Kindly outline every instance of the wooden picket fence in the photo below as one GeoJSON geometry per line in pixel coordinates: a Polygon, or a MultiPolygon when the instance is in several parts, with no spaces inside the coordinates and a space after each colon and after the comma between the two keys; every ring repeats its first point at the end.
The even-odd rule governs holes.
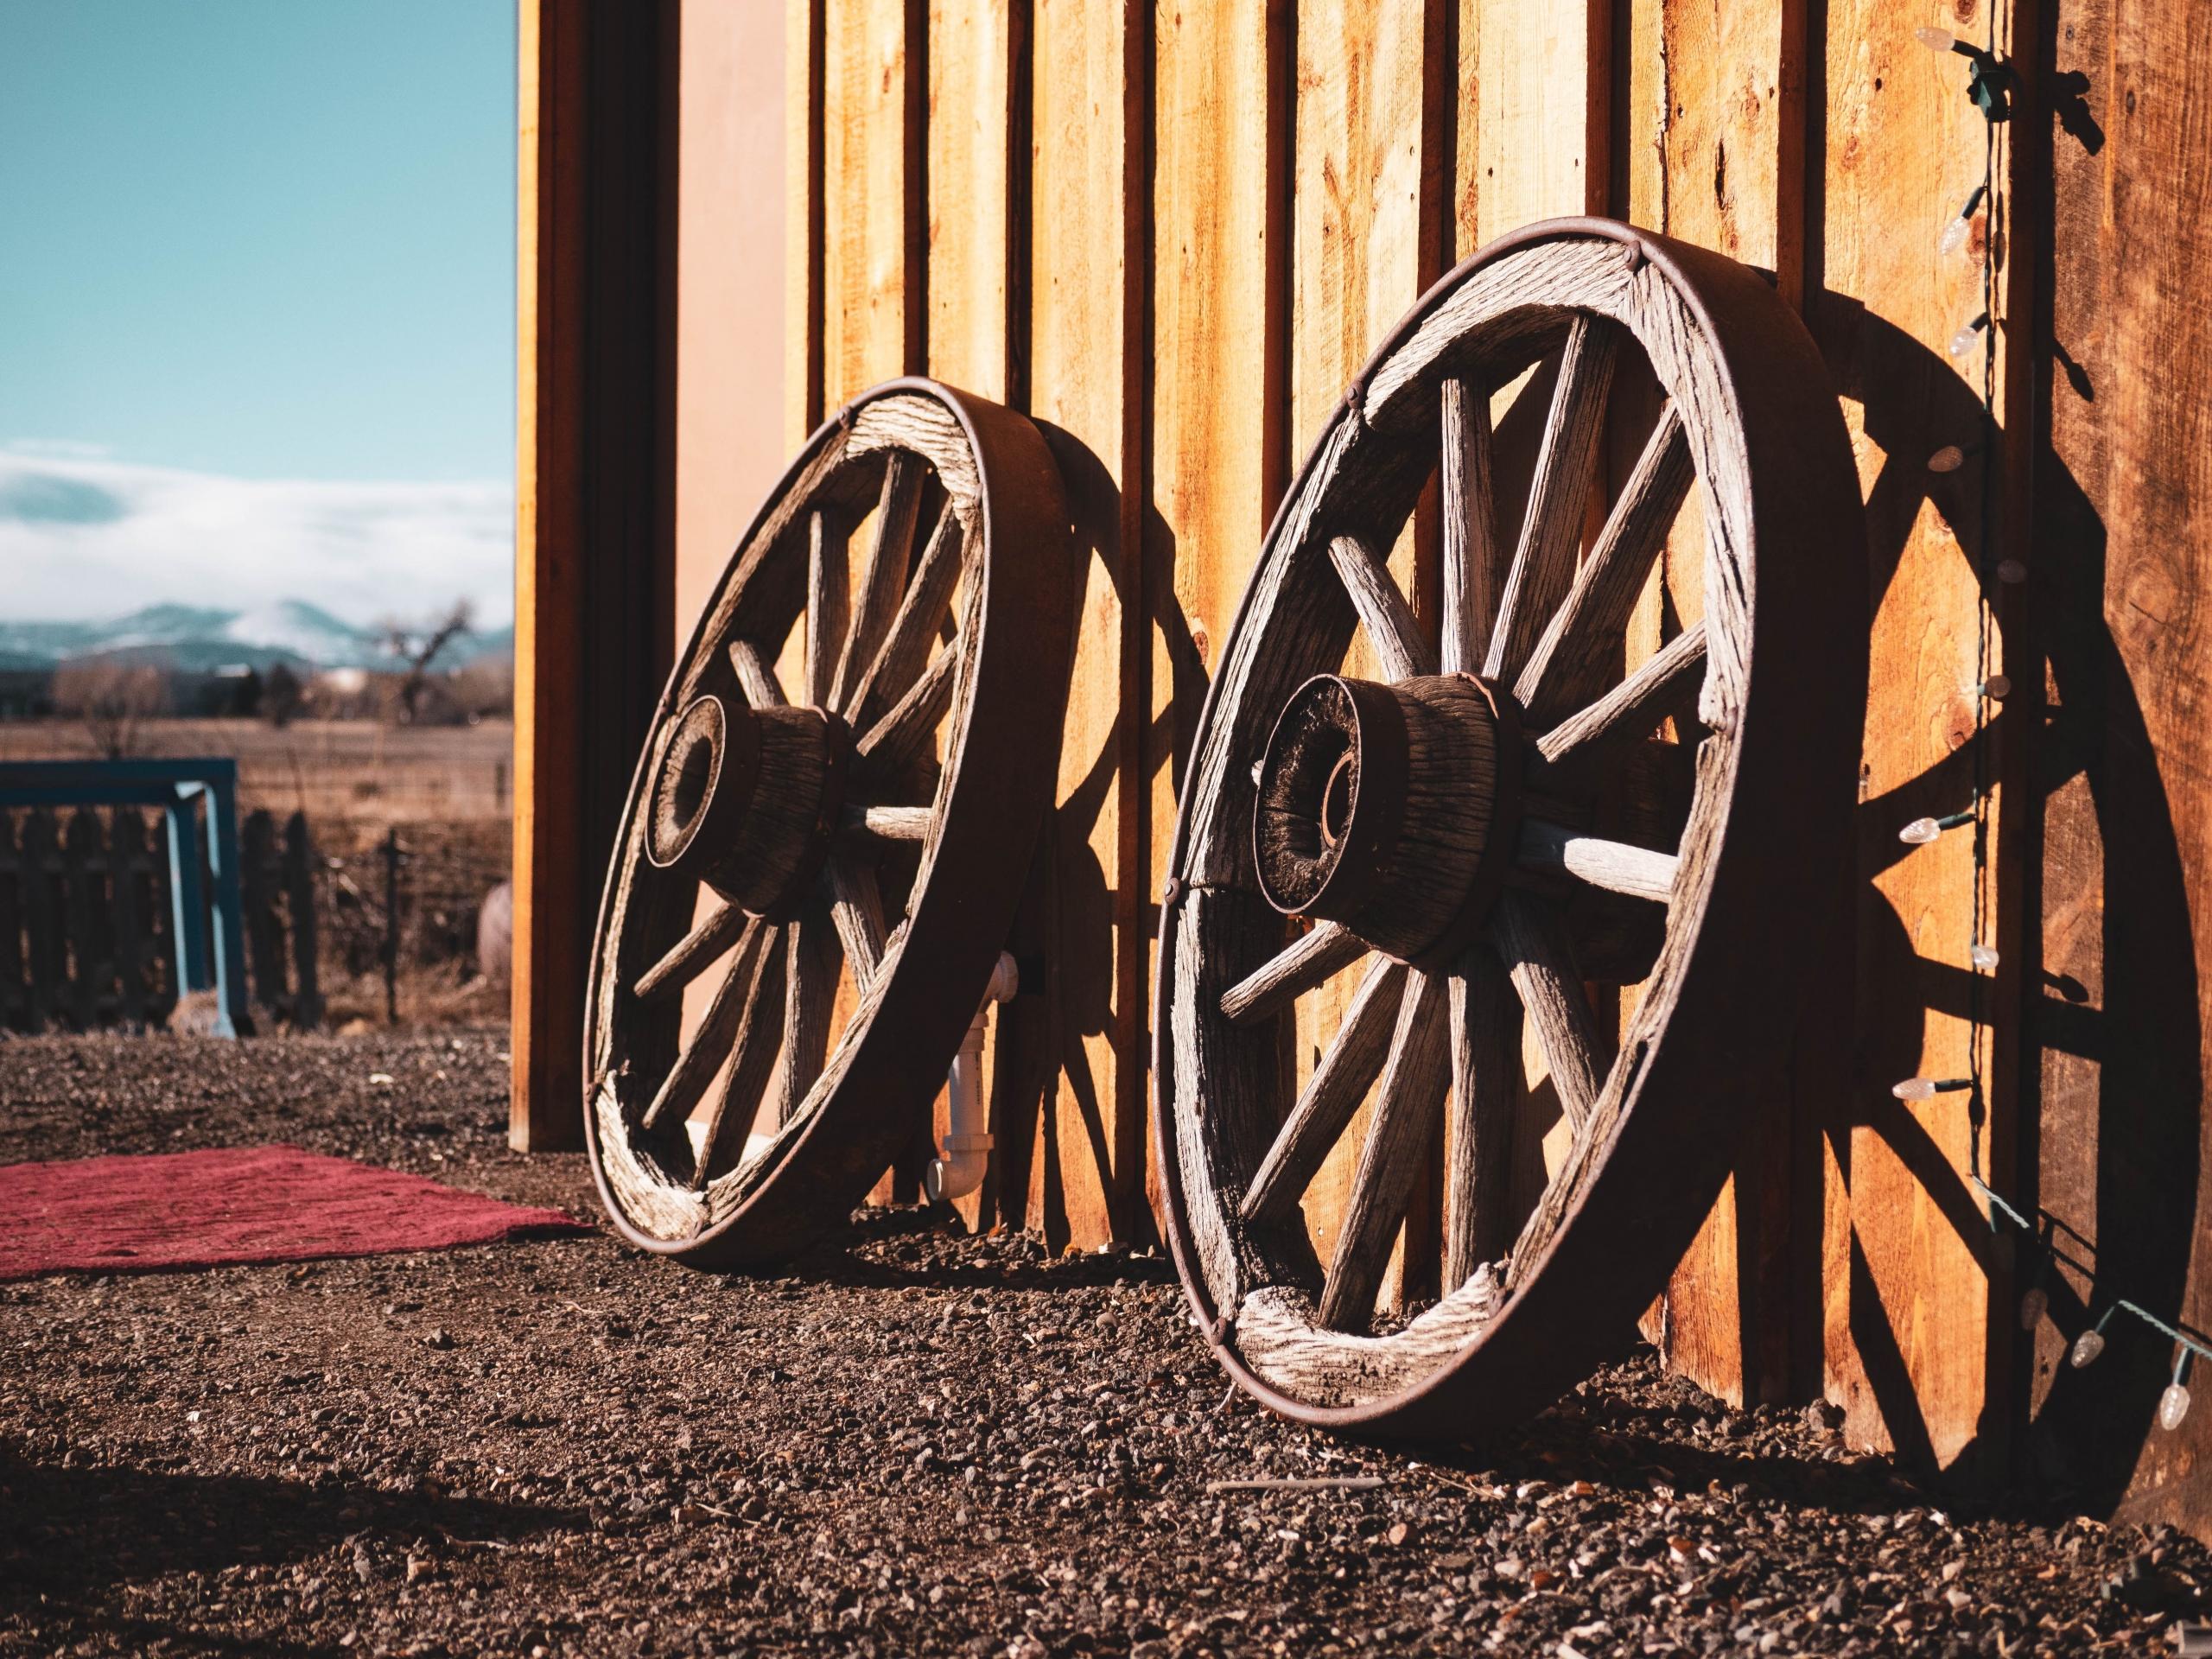
{"type": "MultiPolygon", "coordinates": [[[[160,814],[120,805],[56,811],[45,806],[0,811],[0,1029],[19,1031],[157,1027],[166,1022],[178,1002],[177,958],[166,831],[160,814]]],[[[269,812],[249,815],[240,835],[240,872],[248,983],[260,1020],[303,1029],[320,1024],[322,1009],[316,976],[313,845],[304,815],[295,812],[279,833],[269,812]]]]}

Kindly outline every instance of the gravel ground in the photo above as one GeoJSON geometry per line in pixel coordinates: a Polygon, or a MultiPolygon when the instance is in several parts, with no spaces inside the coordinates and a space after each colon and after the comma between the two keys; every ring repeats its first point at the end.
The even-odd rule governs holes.
{"type": "MultiPolygon", "coordinates": [[[[55,1277],[0,1291],[0,1652],[314,1655],[1112,1654],[1923,1652],[2171,1651],[2176,1619],[2196,1616],[2212,1560],[2193,1540],[2057,1517],[1948,1514],[1882,1459],[1846,1453],[1821,1408],[1732,1414],[1632,1352],[1529,1427],[1482,1446],[1376,1449],[1281,1423],[1224,1390],[1161,1260],[1122,1254],[1053,1259],[1031,1237],[952,1238],[913,1214],[873,1212],[780,1278],[722,1281],[666,1266],[598,1235],[451,1252],[180,1274],[55,1277]],[[1215,1492],[1210,1482],[1288,1478],[1373,1480],[1366,1489],[1215,1492]]],[[[477,1191],[595,1214],[582,1160],[506,1152],[505,1033],[352,1039],[35,1039],[0,1043],[0,1161],[281,1139],[424,1173],[477,1191]]]]}

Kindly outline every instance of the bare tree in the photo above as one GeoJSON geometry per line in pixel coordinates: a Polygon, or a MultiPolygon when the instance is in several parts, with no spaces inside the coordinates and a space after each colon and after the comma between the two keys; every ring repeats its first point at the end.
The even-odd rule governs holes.
{"type": "Polygon", "coordinates": [[[261,713],[271,726],[280,728],[286,727],[300,710],[304,696],[304,688],[298,676],[283,661],[273,663],[263,683],[260,702],[261,713]]]}
{"type": "Polygon", "coordinates": [[[55,672],[52,694],[57,709],[80,720],[99,753],[110,760],[127,758],[136,750],[141,723],[163,712],[168,702],[168,678],[161,668],[150,663],[128,663],[108,657],[75,659],[63,664],[55,672]]]}
{"type": "Polygon", "coordinates": [[[406,666],[397,690],[401,722],[415,724],[428,683],[430,667],[435,659],[458,635],[468,630],[474,613],[468,601],[461,599],[436,618],[418,626],[391,620],[383,625],[389,652],[406,666]]]}

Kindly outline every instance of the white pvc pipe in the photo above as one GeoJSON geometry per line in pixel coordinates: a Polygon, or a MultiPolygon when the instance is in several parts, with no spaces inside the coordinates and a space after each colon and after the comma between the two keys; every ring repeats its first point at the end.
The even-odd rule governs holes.
{"type": "Polygon", "coordinates": [[[974,1192],[982,1181],[994,1138],[987,1132],[987,1116],[982,1091],[982,1060],[986,1015],[991,1005],[1009,1000],[1019,988],[1019,969],[1011,956],[1001,951],[984,996],[953,1060],[948,1077],[948,1128],[940,1144],[940,1156],[931,1162],[925,1173],[925,1192],[932,1204],[974,1192]]]}

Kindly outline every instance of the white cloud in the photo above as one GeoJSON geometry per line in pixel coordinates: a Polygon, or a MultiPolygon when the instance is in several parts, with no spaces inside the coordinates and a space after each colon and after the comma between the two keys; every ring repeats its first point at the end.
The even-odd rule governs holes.
{"type": "Polygon", "coordinates": [[[71,446],[14,443],[0,450],[0,615],[12,620],[102,619],[164,601],[247,611],[285,599],[302,599],[359,625],[388,615],[416,615],[465,597],[474,604],[479,628],[502,626],[512,614],[513,505],[509,482],[422,483],[247,480],[56,453],[71,446]]]}

